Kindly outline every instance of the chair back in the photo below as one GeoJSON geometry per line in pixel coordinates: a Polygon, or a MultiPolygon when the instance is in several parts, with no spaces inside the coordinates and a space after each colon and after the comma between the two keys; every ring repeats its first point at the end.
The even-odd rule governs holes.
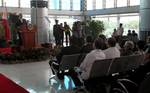
{"type": "Polygon", "coordinates": [[[60,69],[67,69],[65,68],[69,69],[67,68],[72,68],[76,66],[77,64],[78,59],[80,55],[81,54],[75,54],[71,55],[65,55],[63,56],[61,61],[60,64],[60,69]]]}
{"type": "Polygon", "coordinates": [[[112,59],[106,59],[102,60],[97,60],[93,63],[90,74],[89,78],[93,78],[97,77],[106,76],[108,72],[108,70],[112,61],[112,59]]]}
{"type": "Polygon", "coordinates": [[[119,58],[115,58],[110,67],[110,70],[108,71],[110,75],[111,74],[121,72],[122,72],[133,69],[139,67],[139,66],[141,63],[142,60],[143,62],[143,56],[141,55],[134,55],[132,56],[124,56],[119,58]]]}
{"type": "Polygon", "coordinates": [[[78,58],[77,62],[77,66],[80,66],[84,59],[86,55],[86,53],[81,53],[79,57],[78,58]]]}

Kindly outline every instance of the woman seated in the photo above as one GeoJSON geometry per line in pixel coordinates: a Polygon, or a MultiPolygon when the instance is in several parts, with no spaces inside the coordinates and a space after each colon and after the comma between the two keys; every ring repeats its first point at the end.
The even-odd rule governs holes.
{"type": "Polygon", "coordinates": [[[82,70],[81,77],[85,80],[87,80],[89,77],[91,69],[93,64],[96,60],[100,60],[105,59],[105,55],[102,50],[103,49],[104,41],[103,39],[99,38],[94,41],[94,45],[92,46],[94,46],[94,50],[93,50],[89,53],[88,53],[83,61],[80,66],[81,72],[82,70]]]}
{"type": "Polygon", "coordinates": [[[104,49],[105,56],[106,54],[106,59],[117,58],[115,57],[120,57],[120,52],[116,46],[116,42],[115,38],[109,38],[107,42],[108,42],[108,46],[109,48],[105,50],[104,49]]]}
{"type": "Polygon", "coordinates": [[[124,45],[124,47],[121,51],[121,56],[125,56],[134,55],[134,49],[133,51],[134,47],[134,43],[131,41],[126,41],[124,45]]]}

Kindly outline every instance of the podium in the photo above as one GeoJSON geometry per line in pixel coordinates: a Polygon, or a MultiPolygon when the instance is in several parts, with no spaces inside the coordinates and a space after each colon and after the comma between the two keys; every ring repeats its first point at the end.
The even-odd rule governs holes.
{"type": "Polygon", "coordinates": [[[33,48],[36,47],[37,41],[36,37],[37,39],[36,33],[37,31],[36,26],[28,27],[27,25],[23,25],[21,26],[20,27],[20,32],[22,40],[22,47],[25,49],[33,48]]]}

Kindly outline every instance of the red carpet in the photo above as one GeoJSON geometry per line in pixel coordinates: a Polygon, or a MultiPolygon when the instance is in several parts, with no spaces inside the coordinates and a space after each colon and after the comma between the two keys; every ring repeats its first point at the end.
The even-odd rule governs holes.
{"type": "Polygon", "coordinates": [[[15,83],[11,80],[4,76],[5,75],[0,74],[0,93],[30,93],[23,88],[15,83]]]}

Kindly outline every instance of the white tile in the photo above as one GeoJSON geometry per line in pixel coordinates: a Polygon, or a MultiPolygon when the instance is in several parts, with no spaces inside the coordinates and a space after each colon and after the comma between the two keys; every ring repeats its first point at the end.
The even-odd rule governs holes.
{"type": "Polygon", "coordinates": [[[0,64],[0,73],[4,74],[6,76],[12,80],[17,83],[21,86],[29,91],[31,92],[29,93],[49,93],[49,78],[52,73],[51,74],[51,69],[49,68],[48,59],[47,61],[39,62],[30,63],[16,64],[0,64]]]}

